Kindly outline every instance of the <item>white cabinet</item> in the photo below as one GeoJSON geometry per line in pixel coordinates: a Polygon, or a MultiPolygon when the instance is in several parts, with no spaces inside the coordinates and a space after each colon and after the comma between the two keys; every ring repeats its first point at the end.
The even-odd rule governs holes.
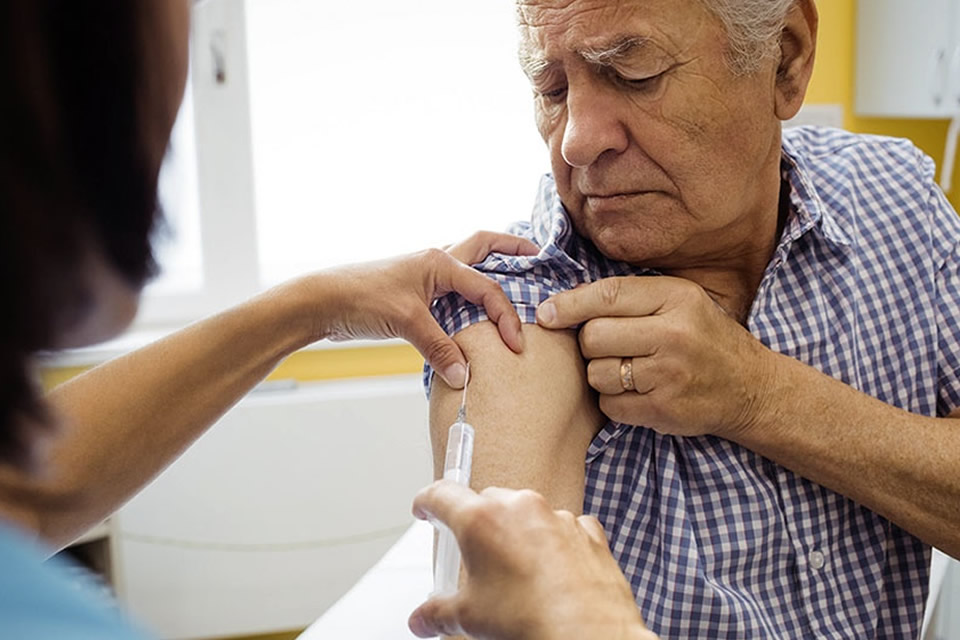
{"type": "Polygon", "coordinates": [[[293,390],[255,393],[240,402],[188,451],[113,518],[119,597],[138,618],[165,640],[195,639],[270,633],[307,627],[358,580],[412,523],[411,504],[415,493],[432,480],[432,455],[428,437],[427,410],[419,375],[308,384],[293,390]]]}
{"type": "Polygon", "coordinates": [[[872,117],[949,118],[960,112],[960,0],[861,0],[857,5],[857,26],[855,108],[858,115],[872,117]]]}
{"type": "Polygon", "coordinates": [[[960,0],[952,0],[952,13],[949,25],[952,37],[948,67],[947,95],[945,103],[948,111],[952,111],[955,115],[960,109],[960,0]]]}

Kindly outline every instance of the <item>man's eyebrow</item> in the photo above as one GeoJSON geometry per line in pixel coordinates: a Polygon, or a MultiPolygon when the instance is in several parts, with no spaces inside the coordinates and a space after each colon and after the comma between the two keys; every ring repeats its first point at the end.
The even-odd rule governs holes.
{"type": "MultiPolygon", "coordinates": [[[[606,44],[579,49],[576,53],[589,63],[598,65],[607,66],[628,56],[634,51],[643,47],[649,42],[650,38],[644,36],[628,35],[615,37],[606,44]]],[[[518,54],[520,64],[524,73],[533,81],[546,74],[555,63],[545,58],[531,47],[521,45],[518,54]]]]}
{"type": "Polygon", "coordinates": [[[607,44],[579,49],[577,53],[588,62],[598,65],[607,66],[626,57],[632,52],[643,47],[651,39],[647,37],[631,35],[633,36],[620,36],[613,39],[607,44]]]}
{"type": "Polygon", "coordinates": [[[540,77],[544,75],[551,66],[551,62],[536,53],[526,46],[521,46],[518,55],[520,64],[523,71],[531,81],[535,81],[540,77]]]}

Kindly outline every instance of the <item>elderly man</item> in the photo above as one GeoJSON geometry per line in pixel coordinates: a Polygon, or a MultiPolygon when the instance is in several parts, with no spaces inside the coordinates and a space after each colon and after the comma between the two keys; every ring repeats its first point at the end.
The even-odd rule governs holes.
{"type": "MultiPolygon", "coordinates": [[[[442,300],[435,313],[472,362],[471,410],[477,431],[473,485],[536,488],[555,507],[598,517],[647,625],[663,638],[911,638],[918,636],[926,593],[931,544],[960,555],[960,308],[960,222],[933,180],[933,163],[907,142],[818,129],[781,130],[781,123],[799,111],[813,66],[818,15],[813,0],[519,0],[521,61],[533,87],[537,125],[549,149],[553,172],[543,180],[531,221],[514,227],[542,247],[537,257],[491,257],[480,267],[498,279],[526,322],[522,355],[504,348],[480,309],[454,296],[442,300]]],[[[431,421],[438,466],[458,398],[439,378],[432,378],[431,421]]]]}

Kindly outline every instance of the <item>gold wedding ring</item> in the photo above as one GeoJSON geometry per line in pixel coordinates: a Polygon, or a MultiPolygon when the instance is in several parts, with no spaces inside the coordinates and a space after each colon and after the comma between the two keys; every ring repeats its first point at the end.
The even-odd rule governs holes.
{"type": "Polygon", "coordinates": [[[635,391],[635,386],[633,376],[632,358],[622,358],[620,368],[620,379],[622,387],[625,391],[635,391]]]}

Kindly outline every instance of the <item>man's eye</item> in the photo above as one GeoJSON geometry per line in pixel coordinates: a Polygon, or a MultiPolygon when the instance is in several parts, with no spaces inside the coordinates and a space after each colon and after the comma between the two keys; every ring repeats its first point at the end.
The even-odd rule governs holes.
{"type": "Polygon", "coordinates": [[[537,91],[538,96],[539,96],[553,102],[561,100],[565,97],[567,90],[567,86],[563,86],[552,89],[541,91],[537,91]]]}
{"type": "Polygon", "coordinates": [[[646,77],[637,79],[625,78],[618,75],[617,78],[620,83],[632,88],[639,90],[645,90],[653,88],[660,79],[664,76],[666,72],[661,72],[661,73],[646,77]]]}

